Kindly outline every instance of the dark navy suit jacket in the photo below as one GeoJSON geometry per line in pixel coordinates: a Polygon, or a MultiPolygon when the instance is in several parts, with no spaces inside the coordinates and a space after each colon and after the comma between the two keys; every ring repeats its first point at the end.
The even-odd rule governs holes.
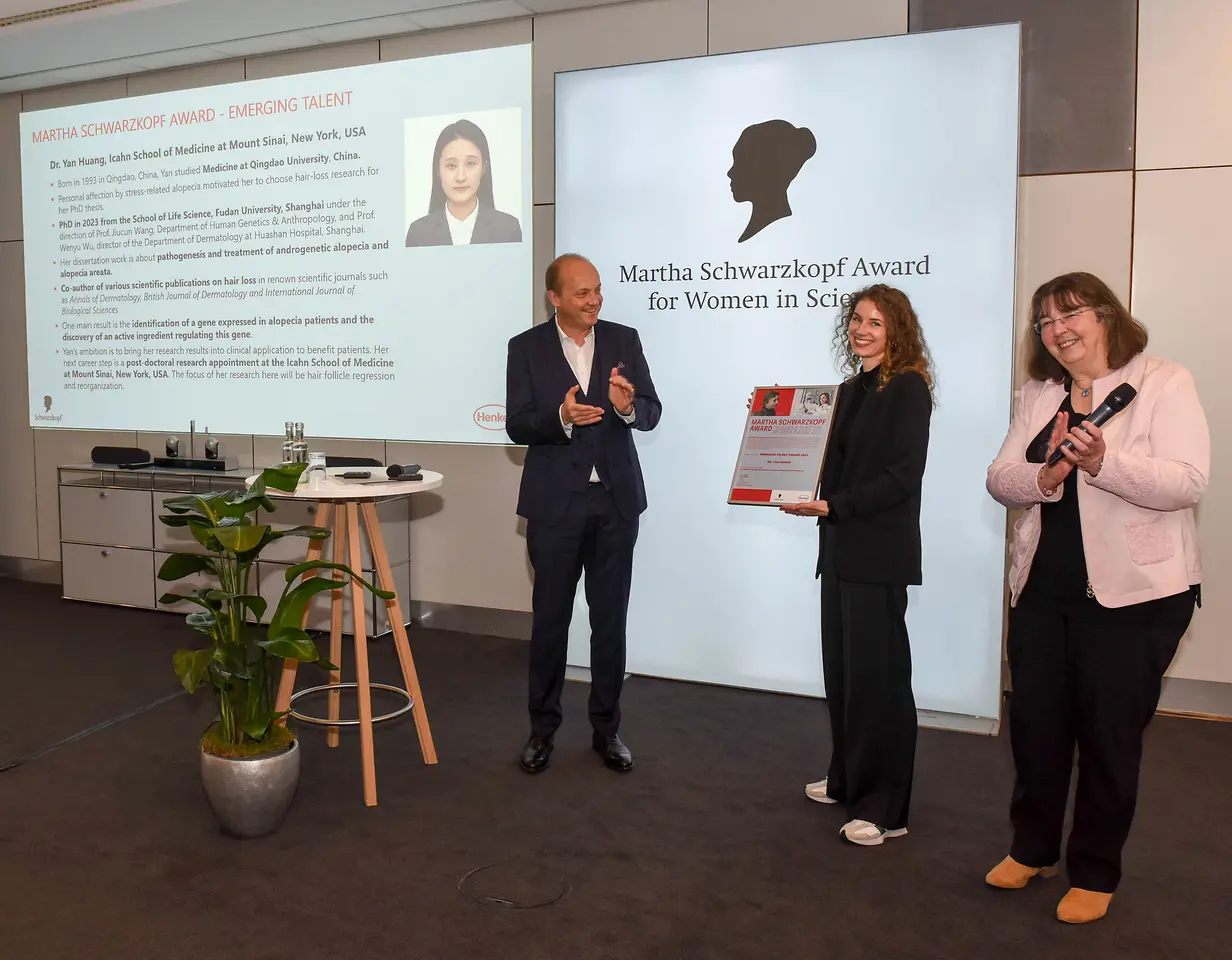
{"type": "MultiPolygon", "coordinates": [[[[593,463],[583,454],[587,445],[571,441],[561,424],[559,412],[568,390],[578,383],[562,348],[555,317],[516,336],[509,341],[507,373],[506,431],[513,443],[528,447],[522,476],[517,513],[528,520],[559,521],[573,492],[585,489],[593,463]]],[[[632,520],[646,509],[646,493],[632,431],[649,431],[658,424],[662,410],[636,329],[600,319],[594,329],[594,353],[589,390],[577,392],[578,402],[604,408],[605,414],[598,424],[572,427],[574,439],[584,431],[596,431],[595,437],[604,457],[605,476],[620,514],[632,520]],[[627,425],[612,408],[608,396],[610,371],[622,363],[621,373],[635,386],[635,423],[627,425]]]]}
{"type": "MultiPolygon", "coordinates": [[[[512,215],[480,205],[478,210],[470,244],[521,242],[522,234],[518,220],[512,215]]],[[[442,208],[414,221],[409,227],[405,246],[410,247],[452,245],[452,239],[446,219],[446,210],[442,208]]]]}

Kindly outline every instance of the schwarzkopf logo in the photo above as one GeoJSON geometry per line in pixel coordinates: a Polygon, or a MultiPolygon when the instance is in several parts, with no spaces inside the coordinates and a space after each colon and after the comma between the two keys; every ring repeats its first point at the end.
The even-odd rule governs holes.
{"type": "Polygon", "coordinates": [[[795,126],[785,120],[775,119],[745,127],[733,148],[733,163],[728,172],[733,198],[737,203],[751,202],[752,208],[749,220],[738,242],[744,242],[776,221],[793,215],[787,196],[787,190],[807,161],[814,156],[817,146],[815,136],[808,128],[795,126]]]}
{"type": "Polygon", "coordinates": [[[43,396],[44,413],[33,413],[33,420],[40,422],[60,422],[62,418],[62,414],[50,415],[49,412],[53,403],[53,398],[49,395],[43,396]]]}

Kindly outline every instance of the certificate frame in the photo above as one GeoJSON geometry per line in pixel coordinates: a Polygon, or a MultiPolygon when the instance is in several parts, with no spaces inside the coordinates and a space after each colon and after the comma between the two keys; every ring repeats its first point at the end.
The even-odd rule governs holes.
{"type": "Polygon", "coordinates": [[[815,499],[837,410],[838,384],[784,385],[754,387],[728,494],[727,504],[747,506],[780,506],[806,502],[815,499]]]}

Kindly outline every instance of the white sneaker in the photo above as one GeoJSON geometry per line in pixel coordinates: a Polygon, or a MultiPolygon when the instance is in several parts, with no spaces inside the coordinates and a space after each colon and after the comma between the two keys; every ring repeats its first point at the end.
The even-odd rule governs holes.
{"type": "Polygon", "coordinates": [[[805,793],[808,798],[817,802],[828,804],[836,804],[838,801],[828,796],[827,788],[828,784],[828,778],[819,781],[807,784],[805,788],[805,793]]]}
{"type": "Polygon", "coordinates": [[[840,829],[840,835],[849,842],[859,845],[868,846],[880,845],[888,838],[894,838],[904,836],[908,832],[907,828],[889,830],[864,820],[851,820],[840,829]]]}

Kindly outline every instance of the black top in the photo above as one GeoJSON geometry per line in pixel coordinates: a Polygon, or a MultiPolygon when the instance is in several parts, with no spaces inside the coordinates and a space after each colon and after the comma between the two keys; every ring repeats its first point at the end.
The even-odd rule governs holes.
{"type": "Polygon", "coordinates": [[[837,417],[833,426],[834,433],[830,441],[826,456],[826,466],[837,489],[842,486],[843,462],[853,434],[852,428],[867,392],[877,389],[878,367],[871,370],[862,372],[850,381],[850,387],[842,392],[843,402],[837,409],[837,417]]]}
{"type": "MultiPolygon", "coordinates": [[[[1074,468],[1064,480],[1061,500],[1041,503],[1041,532],[1028,579],[1033,597],[1061,602],[1085,599],[1088,576],[1082,539],[1078,492],[1078,470],[1074,468]]],[[[1044,464],[1055,420],[1055,415],[1027,447],[1026,456],[1028,462],[1044,464]]],[[[1074,412],[1068,393],[1056,413],[1068,413],[1071,427],[1082,421],[1086,415],[1074,412]]]]}
{"type": "Polygon", "coordinates": [[[578,383],[563,351],[555,319],[515,335],[509,342],[507,367],[506,432],[513,443],[527,446],[517,508],[518,515],[532,521],[557,522],[563,514],[573,492],[586,491],[592,467],[597,469],[623,518],[634,519],[647,508],[646,493],[632,431],[651,431],[660,420],[661,406],[636,329],[600,319],[594,327],[594,355],[588,392],[578,391],[577,401],[603,408],[605,414],[597,424],[574,427],[568,436],[561,425],[559,410],[568,391],[578,383]],[[608,372],[622,363],[636,390],[634,401],[635,421],[631,426],[613,412],[609,399],[608,372]]]}
{"type": "Polygon", "coordinates": [[[820,524],[822,542],[833,550],[838,578],[852,582],[919,584],[922,580],[919,518],[922,480],[926,462],[932,407],[931,391],[922,374],[912,371],[897,374],[881,387],[875,369],[852,378],[839,388],[835,409],[836,418],[822,473],[819,498],[828,502],[830,515],[820,524]]]}
{"type": "MultiPolygon", "coordinates": [[[[512,215],[480,205],[478,209],[470,241],[470,245],[519,242],[523,239],[519,221],[512,215]]],[[[414,221],[408,229],[405,246],[410,247],[435,246],[452,246],[453,242],[448,223],[446,211],[443,207],[414,221]]]]}

